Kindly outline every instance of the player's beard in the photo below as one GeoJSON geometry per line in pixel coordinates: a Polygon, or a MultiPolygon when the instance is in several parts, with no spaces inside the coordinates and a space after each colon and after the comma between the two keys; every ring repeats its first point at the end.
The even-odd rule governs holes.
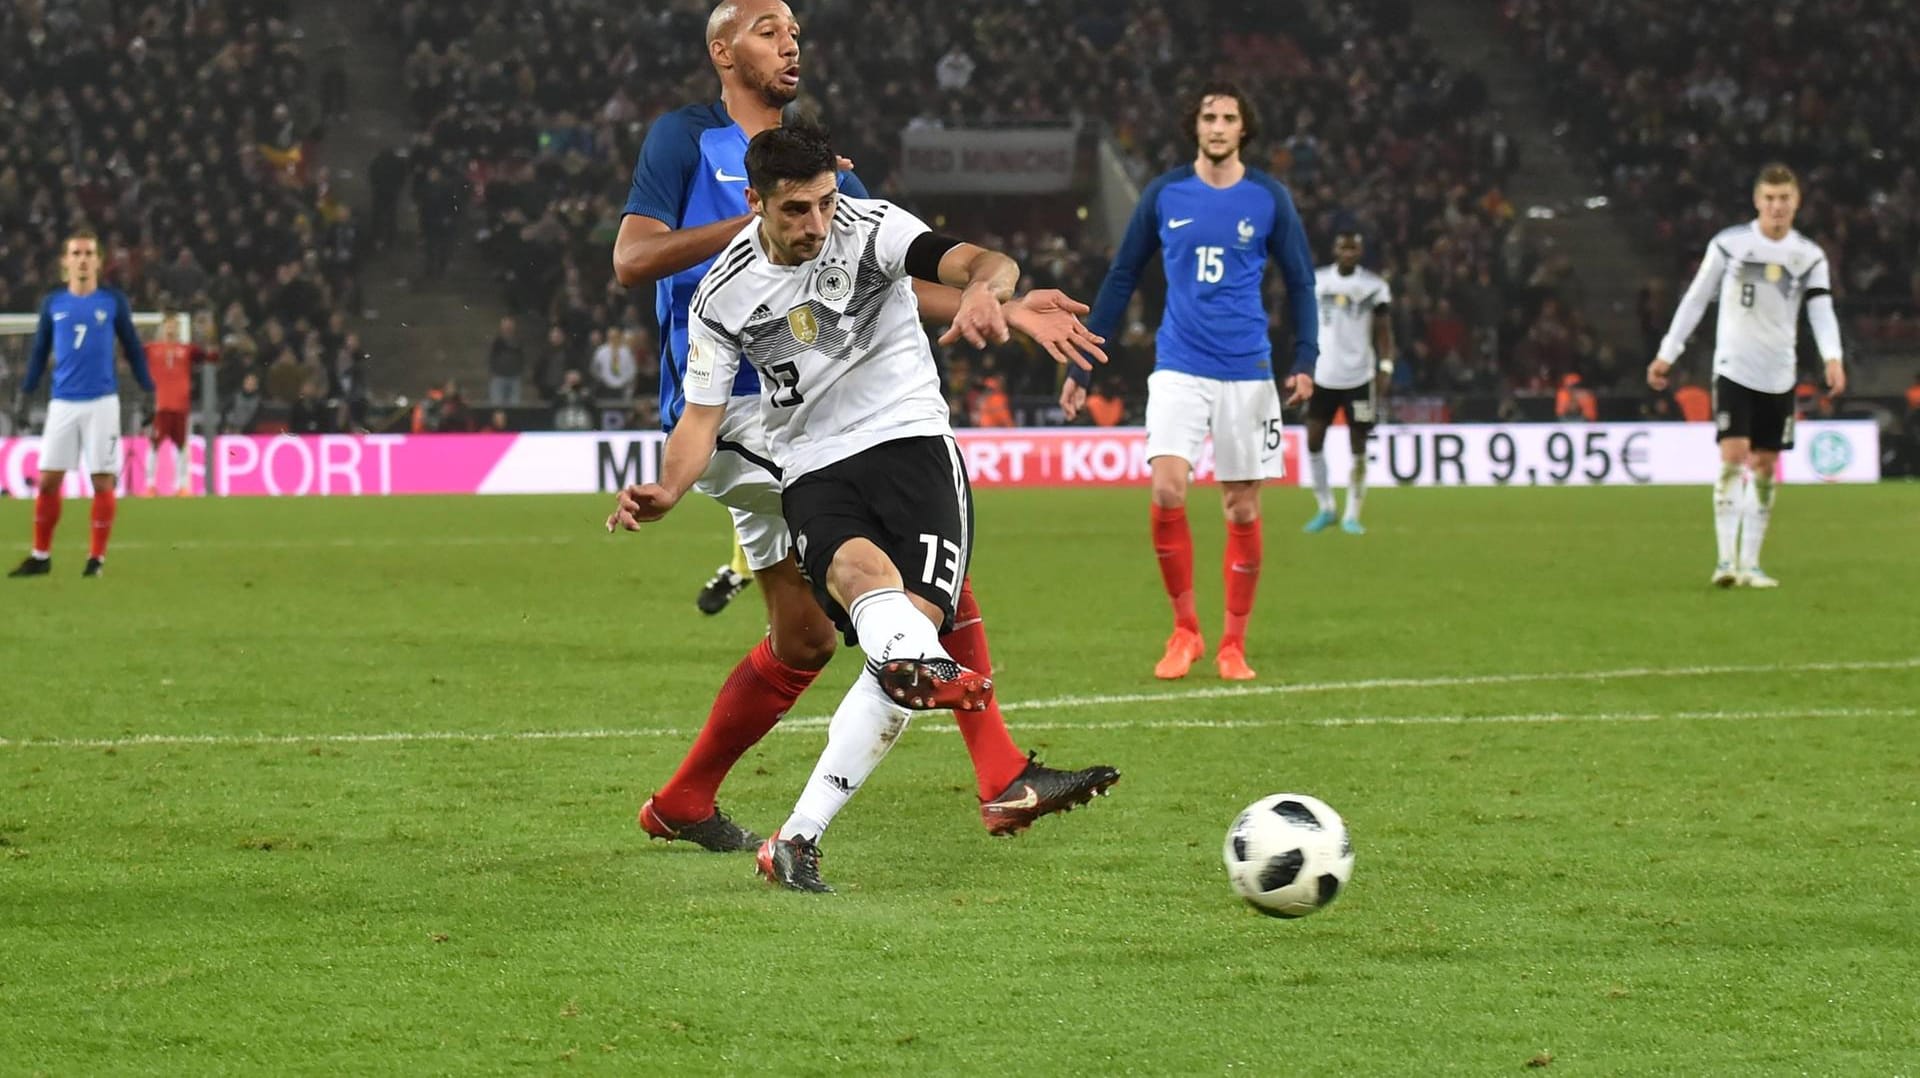
{"type": "Polygon", "coordinates": [[[784,109],[799,98],[800,90],[797,84],[790,89],[779,82],[779,76],[785,69],[768,74],[755,88],[766,104],[777,109],[784,109]]]}
{"type": "Polygon", "coordinates": [[[1206,157],[1210,164],[1217,167],[1231,162],[1239,153],[1239,148],[1235,146],[1218,151],[1209,146],[1203,144],[1201,150],[1202,155],[1206,157]]]}

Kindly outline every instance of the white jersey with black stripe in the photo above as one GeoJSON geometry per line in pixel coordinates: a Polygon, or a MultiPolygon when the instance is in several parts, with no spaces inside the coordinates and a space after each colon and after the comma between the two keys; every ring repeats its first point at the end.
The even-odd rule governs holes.
{"type": "Polygon", "coordinates": [[[788,482],[884,442],[911,437],[951,434],[948,410],[905,264],[908,247],[929,228],[912,214],[887,202],[841,196],[821,253],[801,266],[779,266],[769,259],[755,219],[717,256],[691,301],[685,393],[690,404],[725,405],[742,356],[761,377],[761,411],[771,449],[788,482]]]}
{"type": "Polygon", "coordinates": [[[1335,264],[1316,269],[1315,284],[1320,320],[1320,353],[1313,376],[1315,385],[1338,389],[1350,389],[1364,386],[1374,377],[1378,361],[1375,345],[1374,315],[1391,303],[1391,288],[1382,277],[1358,266],[1350,274],[1342,274],[1335,264]]]}
{"type": "Polygon", "coordinates": [[[1801,310],[1806,300],[1830,291],[1830,267],[1822,248],[1793,229],[1777,241],[1766,236],[1754,221],[1724,230],[1715,236],[1660,348],[1659,357],[1669,361],[1677,359],[1708,304],[1717,298],[1719,305],[1713,373],[1761,393],[1791,392],[1795,382],[1797,329],[1801,310]]]}

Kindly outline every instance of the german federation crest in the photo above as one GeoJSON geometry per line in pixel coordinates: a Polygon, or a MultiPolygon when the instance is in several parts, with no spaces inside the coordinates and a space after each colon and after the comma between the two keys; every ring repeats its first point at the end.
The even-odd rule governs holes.
{"type": "Polygon", "coordinates": [[[836,302],[845,298],[850,294],[852,286],[851,274],[841,265],[829,265],[820,271],[815,280],[815,290],[821,298],[830,302],[836,302]]]}
{"type": "Polygon", "coordinates": [[[1817,475],[1826,480],[1836,479],[1853,461],[1853,450],[1850,441],[1842,434],[1832,431],[1822,431],[1812,439],[1809,449],[1809,460],[1812,468],[1817,475]]]}

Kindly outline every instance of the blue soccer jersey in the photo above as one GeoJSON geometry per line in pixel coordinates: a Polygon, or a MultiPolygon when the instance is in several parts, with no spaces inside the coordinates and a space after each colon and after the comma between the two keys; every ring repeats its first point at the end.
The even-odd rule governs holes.
{"type": "MultiPolygon", "coordinates": [[[[1096,299],[1088,323],[1092,332],[1117,341],[1125,312],[1143,270],[1156,250],[1161,252],[1168,287],[1165,308],[1156,337],[1156,367],[1220,380],[1247,381],[1273,378],[1271,346],[1261,287],[1269,259],[1276,263],[1286,284],[1295,343],[1292,372],[1311,373],[1318,355],[1318,321],[1311,253],[1298,213],[1286,188],[1266,173],[1248,167],[1243,180],[1223,190],[1206,184],[1190,164],[1157,177],[1144,191],[1096,299]]],[[[1069,368],[1084,385],[1088,372],[1069,368]]]]}
{"type": "Polygon", "coordinates": [[[86,401],[117,394],[115,340],[121,345],[138,384],[150,393],[154,388],[145,360],[145,350],[134,325],[126,296],[114,289],[99,287],[80,297],[63,288],[50,293],[41,304],[38,326],[21,392],[34,393],[51,357],[53,367],[52,398],[61,400],[86,401]]]}
{"type": "MultiPolygon", "coordinates": [[[[637,163],[624,213],[652,218],[676,230],[710,224],[747,214],[745,155],[749,139],[720,102],[689,106],[660,117],[648,131],[637,163]]],[[[656,311],[661,330],[660,377],[660,413],[663,428],[670,432],[685,408],[683,385],[688,345],[688,307],[694,292],[712,264],[711,257],[656,283],[656,311]]],[[[733,387],[734,396],[759,394],[759,381],[751,365],[742,363],[733,387]]],[[[865,188],[852,173],[840,176],[840,191],[856,197],[868,197],[865,188]]]]}

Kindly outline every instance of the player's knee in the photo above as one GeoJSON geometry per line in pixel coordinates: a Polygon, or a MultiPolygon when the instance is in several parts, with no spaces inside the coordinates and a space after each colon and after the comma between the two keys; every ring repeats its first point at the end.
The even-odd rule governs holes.
{"type": "Polygon", "coordinates": [[[822,626],[783,627],[775,624],[770,633],[770,644],[776,658],[784,665],[797,670],[816,671],[824,669],[830,662],[836,650],[836,642],[832,625],[824,622],[822,626]]]}
{"type": "Polygon", "coordinates": [[[1223,509],[1226,520],[1232,524],[1241,525],[1251,524],[1260,518],[1259,486],[1254,484],[1249,484],[1243,487],[1237,484],[1223,489],[1223,509]]]}

